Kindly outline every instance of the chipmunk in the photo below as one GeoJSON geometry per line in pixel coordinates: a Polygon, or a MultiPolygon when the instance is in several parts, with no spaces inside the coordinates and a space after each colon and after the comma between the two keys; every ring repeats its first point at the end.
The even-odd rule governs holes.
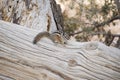
{"type": "Polygon", "coordinates": [[[41,33],[37,34],[33,41],[33,44],[36,44],[41,38],[46,37],[50,39],[53,43],[58,43],[64,45],[62,44],[66,44],[66,41],[64,37],[58,32],[48,33],[50,32],[39,32],[41,33]]]}

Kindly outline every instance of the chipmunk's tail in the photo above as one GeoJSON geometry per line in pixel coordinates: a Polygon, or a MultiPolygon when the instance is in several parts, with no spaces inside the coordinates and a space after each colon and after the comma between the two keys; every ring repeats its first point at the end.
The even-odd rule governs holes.
{"type": "Polygon", "coordinates": [[[33,41],[33,44],[36,44],[41,38],[45,37],[49,37],[50,35],[50,33],[46,32],[39,32],[41,33],[37,34],[33,41]]]}

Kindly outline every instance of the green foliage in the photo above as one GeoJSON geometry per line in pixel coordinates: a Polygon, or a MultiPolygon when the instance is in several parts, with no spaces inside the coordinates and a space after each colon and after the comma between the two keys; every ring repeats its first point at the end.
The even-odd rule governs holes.
{"type": "MultiPolygon", "coordinates": [[[[107,22],[105,21],[110,19],[110,18],[115,16],[118,15],[117,8],[115,4],[114,5],[114,0],[105,0],[103,5],[100,6],[100,4],[96,3],[96,0],[88,0],[86,1],[90,4],[85,4],[85,0],[80,0],[80,1],[75,3],[76,0],[75,1],[71,1],[71,4],[69,5],[70,9],[74,9],[75,4],[78,4],[79,6],[80,7],[76,8],[77,12],[76,16],[78,17],[70,18],[66,16],[68,15],[67,14],[63,14],[63,15],[67,15],[64,17],[65,19],[65,31],[70,34],[70,33],[74,33],[74,32],[82,29],[83,33],[77,34],[75,38],[79,41],[87,41],[89,40],[89,36],[91,32],[96,32],[96,30],[97,30],[98,33],[99,31],[99,29],[96,29],[93,30],[93,26],[94,27],[99,24],[101,23],[102,24],[106,24],[103,22],[107,22]]],[[[115,25],[114,21],[113,24],[114,25],[115,25]]],[[[109,25],[108,23],[107,25],[109,25]]],[[[103,30],[104,32],[104,29],[103,30]]]]}
{"type": "Polygon", "coordinates": [[[65,31],[69,34],[74,32],[74,30],[78,29],[78,24],[79,26],[78,20],[75,18],[68,18],[70,19],[66,18],[65,20],[65,24],[66,28],[65,26],[65,31]]]}
{"type": "Polygon", "coordinates": [[[101,11],[101,15],[106,18],[108,18],[112,16],[113,15],[114,16],[118,13],[117,10],[116,6],[112,0],[105,0],[105,4],[102,6],[101,11]],[[108,15],[110,16],[105,16],[108,15]]]}
{"type": "Polygon", "coordinates": [[[84,27],[81,29],[85,32],[91,32],[93,29],[93,27],[84,27]]]}
{"type": "Polygon", "coordinates": [[[109,14],[110,9],[109,5],[106,5],[102,6],[101,12],[105,14],[105,15],[109,14]]]}

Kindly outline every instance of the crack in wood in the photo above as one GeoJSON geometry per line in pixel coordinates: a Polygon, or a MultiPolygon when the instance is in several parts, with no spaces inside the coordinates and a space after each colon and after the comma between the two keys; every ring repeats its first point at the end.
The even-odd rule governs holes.
{"type": "Polygon", "coordinates": [[[0,80],[15,80],[15,79],[9,76],[3,75],[5,74],[0,74],[0,80]]]}
{"type": "Polygon", "coordinates": [[[120,67],[109,65],[105,65],[105,67],[109,68],[119,73],[120,73],[120,67]]]}
{"type": "Polygon", "coordinates": [[[88,59],[83,53],[79,52],[77,53],[81,55],[85,58],[88,59]]]}
{"type": "Polygon", "coordinates": [[[49,71],[54,74],[58,75],[59,76],[65,80],[73,80],[73,79],[69,77],[66,75],[65,75],[62,73],[56,70],[54,70],[46,66],[36,66],[36,67],[45,69],[49,71]]]}
{"type": "MultiPolygon", "coordinates": [[[[99,72],[96,72],[83,66],[79,64],[77,64],[77,65],[82,67],[87,70],[100,75],[110,77],[110,76],[103,74],[99,72]]],[[[98,79],[99,80],[100,80],[102,79],[86,71],[83,71],[90,75],[98,79]]],[[[112,76],[111,78],[113,79],[112,76]]],[[[89,65],[89,67],[90,67],[90,66],[89,65]]]]}
{"type": "MultiPolygon", "coordinates": [[[[86,69],[88,69],[90,71],[101,75],[109,77],[109,78],[114,79],[114,78],[108,75],[104,74],[105,72],[104,73],[98,72],[96,70],[91,70],[91,69],[95,69],[87,64],[86,64],[88,67],[91,68],[91,69],[88,69],[87,67],[86,69]]],[[[105,65],[100,65],[100,64],[97,64],[101,66],[106,67],[105,65]]],[[[110,74],[110,73],[107,73],[107,74],[110,74]]],[[[85,68],[85,67],[84,67],[85,68]]]]}
{"type": "MultiPolygon", "coordinates": [[[[34,68],[32,69],[41,68],[47,70],[53,73],[54,74],[58,75],[59,76],[65,80],[73,80],[73,79],[63,74],[58,71],[53,70],[50,68],[46,66],[40,66],[29,64],[28,62],[21,60],[19,60],[15,61],[14,59],[14,61],[4,57],[0,57],[0,59],[4,60],[8,62],[10,62],[16,64],[21,64],[26,66],[29,67],[34,68]]],[[[11,67],[13,67],[12,65],[11,67]]],[[[9,66],[10,66],[10,65],[9,64],[9,66]]]]}

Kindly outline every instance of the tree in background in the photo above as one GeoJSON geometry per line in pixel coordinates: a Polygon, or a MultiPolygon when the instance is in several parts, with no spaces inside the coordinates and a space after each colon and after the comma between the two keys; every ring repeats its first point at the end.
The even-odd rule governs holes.
{"type": "Polygon", "coordinates": [[[92,0],[74,0],[68,1],[70,0],[63,1],[65,0],[60,0],[62,4],[61,6],[62,7],[62,5],[65,5],[66,9],[63,8],[64,9],[63,12],[65,22],[65,30],[70,36],[74,36],[75,37],[77,41],[90,41],[97,37],[97,41],[98,40],[107,44],[108,45],[112,45],[118,47],[120,47],[120,35],[116,34],[117,33],[112,33],[112,31],[108,29],[106,31],[106,27],[110,26],[114,26],[113,27],[118,23],[119,23],[120,17],[120,1],[118,0],[106,0],[102,1],[92,0]],[[113,44],[114,40],[113,42],[114,39],[116,42],[116,44],[113,44]],[[114,38],[118,37],[117,38],[117,39],[114,38]],[[67,4],[67,8],[66,6],[67,4]]]}

